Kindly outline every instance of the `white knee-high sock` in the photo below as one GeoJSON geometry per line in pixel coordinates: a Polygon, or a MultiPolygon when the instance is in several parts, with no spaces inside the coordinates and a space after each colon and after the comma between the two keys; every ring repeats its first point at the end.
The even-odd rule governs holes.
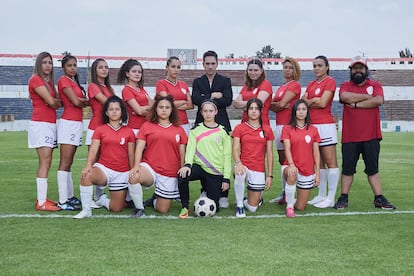
{"type": "Polygon", "coordinates": [[[320,183],[318,187],[318,196],[324,198],[326,198],[327,187],[327,183],[328,171],[327,169],[320,169],[320,183]]]}
{"type": "Polygon", "coordinates": [[[328,199],[334,202],[338,184],[339,176],[339,168],[329,168],[328,171],[328,199]]]}
{"type": "Polygon", "coordinates": [[[84,186],[80,185],[80,194],[81,200],[82,210],[89,212],[91,212],[91,205],[93,189],[92,186],[84,186]]]}
{"type": "Polygon", "coordinates": [[[295,197],[296,187],[296,183],[295,185],[291,185],[287,184],[285,187],[285,195],[287,204],[287,208],[293,208],[295,203],[295,197]]]}
{"type": "Polygon", "coordinates": [[[134,184],[130,184],[129,182],[128,187],[129,194],[134,204],[137,209],[144,209],[143,202],[143,194],[142,187],[140,183],[134,184]]]}
{"type": "Polygon", "coordinates": [[[234,188],[236,200],[236,206],[239,207],[243,207],[243,200],[244,196],[245,182],[246,174],[242,174],[244,175],[235,175],[234,188]]]}
{"type": "Polygon", "coordinates": [[[72,172],[68,172],[67,185],[68,199],[72,198],[73,196],[74,198],[74,190],[73,183],[72,172]]]}
{"type": "Polygon", "coordinates": [[[104,192],[105,186],[100,186],[94,185],[94,200],[97,201],[104,192]]]}
{"type": "Polygon", "coordinates": [[[68,197],[68,176],[68,172],[66,171],[58,170],[57,175],[58,188],[59,198],[59,203],[63,204],[64,203],[67,201],[68,197]]]}
{"type": "Polygon", "coordinates": [[[46,201],[47,197],[48,183],[48,178],[36,178],[37,192],[37,196],[38,204],[39,206],[43,205],[46,201]]]}
{"type": "Polygon", "coordinates": [[[282,165],[281,168],[281,178],[282,192],[286,191],[285,190],[286,182],[286,180],[284,176],[284,169],[288,166],[286,165],[282,165]]]}

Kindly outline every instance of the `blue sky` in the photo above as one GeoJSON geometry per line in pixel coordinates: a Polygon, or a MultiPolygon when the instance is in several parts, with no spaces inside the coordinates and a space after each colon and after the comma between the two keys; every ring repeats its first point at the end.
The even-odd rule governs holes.
{"type": "Polygon", "coordinates": [[[179,0],[175,1],[147,0],[39,0],[35,1],[16,0],[12,1],[2,1],[0,13],[0,53],[37,53],[45,50],[57,55],[66,50],[76,55],[97,55],[166,57],[167,48],[184,48],[197,49],[199,58],[204,51],[211,49],[216,50],[221,58],[233,52],[236,57],[243,56],[251,57],[264,46],[269,44],[283,56],[304,57],[311,58],[321,54],[331,57],[350,57],[363,54],[371,58],[378,57],[398,57],[398,51],[407,47],[414,51],[414,1],[359,0],[319,0],[315,1],[309,0],[249,0],[179,0]]]}

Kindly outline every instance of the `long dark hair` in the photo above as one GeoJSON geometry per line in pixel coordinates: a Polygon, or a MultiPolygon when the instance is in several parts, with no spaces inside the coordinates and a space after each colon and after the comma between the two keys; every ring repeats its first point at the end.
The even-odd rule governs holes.
{"type": "Polygon", "coordinates": [[[141,63],[138,61],[134,59],[127,59],[122,65],[118,73],[117,79],[117,83],[120,84],[124,84],[127,79],[126,73],[130,71],[132,67],[137,65],[138,66],[140,67],[142,72],[141,76],[141,80],[138,82],[138,86],[139,88],[143,88],[144,84],[144,69],[141,63]]]}
{"type": "Polygon", "coordinates": [[[147,117],[148,121],[154,123],[158,123],[159,119],[156,110],[161,100],[166,100],[170,102],[172,111],[169,117],[170,122],[175,126],[179,126],[179,120],[178,113],[177,109],[174,104],[174,99],[172,95],[160,96],[162,95],[157,94],[154,99],[154,102],[151,108],[147,117]]]}
{"type": "Polygon", "coordinates": [[[253,58],[248,62],[247,67],[245,73],[245,78],[244,76],[245,81],[244,82],[250,91],[251,90],[256,87],[260,85],[266,78],[266,76],[265,72],[263,68],[263,63],[257,58],[253,58]],[[259,66],[259,68],[263,70],[263,71],[259,78],[255,81],[254,81],[249,77],[248,72],[248,68],[250,64],[255,64],[259,66]]]}
{"type": "Polygon", "coordinates": [[[48,86],[46,82],[45,79],[47,77],[56,96],[57,94],[54,84],[54,72],[53,59],[51,54],[47,52],[42,52],[37,55],[34,68],[33,74],[40,76],[43,81],[45,86],[47,90],[51,93],[51,91],[49,91],[49,84],[48,86]],[[51,58],[52,64],[52,69],[49,75],[45,76],[42,70],[42,62],[44,58],[46,58],[47,57],[51,58]]]}
{"type": "MultiPolygon", "coordinates": [[[[91,82],[96,84],[99,88],[101,92],[101,93],[105,95],[104,91],[102,87],[97,78],[97,69],[99,62],[105,62],[106,64],[106,60],[102,59],[103,58],[98,58],[92,63],[91,68],[91,82]]],[[[109,72],[108,75],[104,80],[104,83],[107,88],[112,95],[114,94],[114,91],[110,83],[110,81],[109,72]]]]}
{"type": "Polygon", "coordinates": [[[115,95],[111,95],[106,101],[103,107],[102,114],[102,120],[104,124],[109,123],[109,118],[106,113],[108,109],[110,103],[118,103],[120,104],[121,112],[121,124],[123,125],[127,125],[128,121],[128,113],[124,102],[122,99],[115,95]]]}
{"type": "Polygon", "coordinates": [[[297,127],[297,123],[296,112],[299,104],[304,103],[307,108],[307,114],[305,118],[305,121],[306,129],[308,129],[310,124],[310,109],[307,103],[302,99],[298,99],[300,100],[295,101],[291,111],[291,118],[289,124],[291,127],[296,129],[297,127]]]}
{"type": "Polygon", "coordinates": [[[327,57],[322,55],[320,55],[316,57],[315,56],[314,60],[319,59],[323,60],[325,64],[325,66],[327,66],[328,67],[327,74],[328,76],[329,74],[329,69],[330,71],[329,67],[330,68],[329,61],[327,57]]]}
{"type": "MultiPolygon", "coordinates": [[[[77,63],[77,59],[76,57],[71,55],[72,54],[68,54],[64,56],[61,61],[61,65],[63,70],[67,62],[71,60],[75,60],[76,64],[77,63]]],[[[82,91],[83,94],[86,95],[86,92],[83,86],[80,84],[78,72],[77,72],[74,77],[74,79],[78,86],[82,91]]]]}
{"type": "Polygon", "coordinates": [[[263,102],[258,98],[252,98],[248,100],[246,106],[246,110],[247,114],[248,114],[250,106],[254,103],[256,103],[260,111],[259,123],[264,135],[265,135],[264,131],[263,130],[262,116],[263,106],[263,102]]]}

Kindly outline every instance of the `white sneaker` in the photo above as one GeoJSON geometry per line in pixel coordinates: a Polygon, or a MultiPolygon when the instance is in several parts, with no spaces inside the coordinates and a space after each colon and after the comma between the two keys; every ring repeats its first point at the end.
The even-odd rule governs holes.
{"type": "Polygon", "coordinates": [[[98,205],[96,201],[92,200],[90,206],[90,207],[94,209],[98,209],[102,207],[102,205],[98,205]]]}
{"type": "Polygon", "coordinates": [[[307,203],[311,205],[314,205],[320,202],[325,200],[325,197],[316,196],[311,200],[307,202],[307,203]]]}
{"type": "Polygon", "coordinates": [[[75,219],[80,219],[87,218],[92,216],[92,212],[90,211],[88,211],[82,210],[80,213],[72,217],[75,219]]]}
{"type": "Polygon", "coordinates": [[[106,194],[102,194],[98,200],[97,199],[96,204],[102,206],[100,207],[105,206],[105,202],[109,199],[108,198],[106,194]]]}
{"type": "Polygon", "coordinates": [[[236,217],[238,218],[242,218],[246,217],[245,210],[244,212],[244,207],[236,207],[236,217]]]}
{"type": "Polygon", "coordinates": [[[228,208],[229,206],[228,198],[226,197],[220,197],[219,202],[220,209],[221,208],[228,208]]]}
{"type": "Polygon", "coordinates": [[[278,196],[270,200],[269,199],[269,203],[277,203],[282,199],[284,195],[284,191],[282,191],[278,196]]]}
{"type": "Polygon", "coordinates": [[[321,208],[327,208],[334,207],[334,202],[328,199],[326,199],[324,200],[319,202],[315,204],[314,203],[314,207],[321,208]]]}

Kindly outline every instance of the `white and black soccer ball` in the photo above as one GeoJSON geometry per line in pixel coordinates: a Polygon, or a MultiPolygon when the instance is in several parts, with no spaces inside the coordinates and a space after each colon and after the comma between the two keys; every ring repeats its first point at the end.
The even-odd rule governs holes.
{"type": "Polygon", "coordinates": [[[214,216],[217,210],[216,204],[215,204],[214,200],[211,199],[207,197],[200,197],[195,201],[194,206],[194,212],[197,217],[210,217],[214,216]]]}

